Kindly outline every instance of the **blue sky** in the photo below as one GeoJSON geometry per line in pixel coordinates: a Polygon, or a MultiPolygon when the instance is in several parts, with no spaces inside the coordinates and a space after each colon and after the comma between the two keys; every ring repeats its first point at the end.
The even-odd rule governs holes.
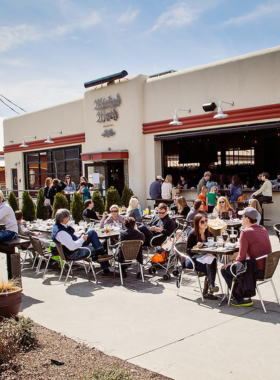
{"type": "MultiPolygon", "coordinates": [[[[236,56],[272,47],[279,45],[280,27],[280,1],[238,0],[193,0],[183,1],[159,0],[114,0],[99,1],[91,0],[0,0],[0,93],[26,110],[31,111],[82,97],[84,92],[84,82],[125,70],[131,75],[140,73],[150,75],[171,69],[179,70],[236,56]]],[[[15,114],[0,102],[0,118],[14,116],[15,114]]]]}

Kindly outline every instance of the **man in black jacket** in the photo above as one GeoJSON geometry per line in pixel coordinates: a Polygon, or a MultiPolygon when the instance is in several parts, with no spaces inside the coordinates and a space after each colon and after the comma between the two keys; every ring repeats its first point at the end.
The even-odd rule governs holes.
{"type": "Polygon", "coordinates": [[[165,240],[169,236],[175,231],[176,225],[172,218],[171,219],[167,213],[168,209],[166,204],[160,203],[158,207],[158,215],[155,215],[147,225],[142,225],[137,228],[145,235],[145,241],[144,245],[149,246],[150,242],[153,237],[159,235],[164,235],[153,241],[153,245],[161,245],[165,240]]]}
{"type": "Polygon", "coordinates": [[[85,201],[84,204],[86,208],[83,212],[82,216],[85,218],[97,220],[99,220],[99,219],[94,210],[93,211],[94,204],[92,200],[90,199],[89,199],[85,201]]]}

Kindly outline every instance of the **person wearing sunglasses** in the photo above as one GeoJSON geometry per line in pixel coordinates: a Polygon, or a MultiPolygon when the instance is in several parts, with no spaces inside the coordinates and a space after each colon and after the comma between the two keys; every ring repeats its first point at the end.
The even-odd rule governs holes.
{"type": "Polygon", "coordinates": [[[167,239],[165,238],[169,236],[176,230],[176,225],[172,218],[169,218],[167,205],[161,202],[158,207],[158,214],[153,217],[150,222],[145,225],[140,225],[137,230],[141,231],[145,236],[145,241],[144,245],[149,247],[151,239],[155,236],[159,235],[163,235],[153,241],[153,245],[160,245],[167,239]]]}
{"type": "Polygon", "coordinates": [[[229,219],[229,214],[228,214],[231,210],[232,214],[232,218],[236,218],[236,214],[234,210],[231,207],[227,198],[223,196],[220,196],[218,200],[217,205],[214,209],[213,213],[223,219],[229,219]]]}
{"type": "MultiPolygon", "coordinates": [[[[199,213],[194,216],[194,221],[193,219],[194,226],[190,233],[188,237],[187,244],[187,252],[192,258],[195,264],[195,268],[197,271],[205,273],[208,277],[208,282],[206,279],[203,292],[205,297],[211,299],[216,299],[218,298],[212,294],[219,291],[219,287],[215,285],[215,281],[217,269],[217,261],[215,257],[211,264],[207,264],[199,262],[199,257],[194,257],[198,255],[191,253],[191,248],[200,248],[203,246],[203,242],[206,242],[208,237],[213,236],[211,232],[208,230],[208,226],[207,221],[205,214],[199,213]]],[[[192,269],[193,267],[191,261],[187,258],[182,264],[184,268],[192,269]]]]}
{"type": "Polygon", "coordinates": [[[76,186],[74,182],[72,180],[71,182],[71,177],[69,174],[65,176],[65,185],[66,183],[65,191],[76,191],[76,186]]]}
{"type": "Polygon", "coordinates": [[[119,215],[119,209],[118,205],[112,205],[110,208],[110,212],[109,216],[107,212],[104,212],[102,217],[100,227],[103,228],[105,224],[113,224],[118,223],[122,224],[122,229],[125,229],[124,219],[125,220],[124,216],[119,215]]]}

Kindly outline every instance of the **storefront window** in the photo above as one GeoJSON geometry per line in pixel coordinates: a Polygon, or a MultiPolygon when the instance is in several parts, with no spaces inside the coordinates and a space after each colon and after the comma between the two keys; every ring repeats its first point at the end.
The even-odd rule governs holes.
{"type": "Polygon", "coordinates": [[[44,186],[47,177],[56,178],[64,181],[66,174],[70,174],[72,181],[78,184],[81,173],[81,162],[80,158],[81,146],[75,146],[73,147],[56,149],[44,151],[28,153],[25,153],[25,188],[28,190],[37,190],[44,186]]]}

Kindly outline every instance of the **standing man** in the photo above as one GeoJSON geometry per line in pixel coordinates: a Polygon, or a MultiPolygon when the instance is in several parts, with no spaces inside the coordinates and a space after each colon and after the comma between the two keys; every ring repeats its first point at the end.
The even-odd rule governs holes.
{"type": "Polygon", "coordinates": [[[197,194],[200,195],[202,187],[206,185],[210,178],[211,174],[208,170],[207,172],[204,173],[204,177],[202,177],[197,186],[197,194]]]}
{"type": "Polygon", "coordinates": [[[145,225],[140,225],[137,230],[141,231],[145,236],[145,241],[144,245],[149,246],[151,239],[155,236],[163,234],[159,239],[154,239],[157,241],[152,245],[161,245],[166,239],[169,236],[175,231],[176,225],[172,218],[171,219],[167,213],[168,209],[166,204],[160,203],[158,207],[158,214],[153,217],[150,222],[145,225]]]}
{"type": "Polygon", "coordinates": [[[151,199],[161,199],[161,185],[163,180],[162,176],[158,175],[155,181],[151,183],[149,193],[151,199]]]}
{"type": "MultiPolygon", "coordinates": [[[[244,229],[241,233],[240,238],[240,244],[239,253],[235,260],[222,267],[221,273],[230,289],[232,285],[233,276],[230,270],[231,264],[235,261],[245,261],[247,256],[251,259],[257,258],[272,252],[272,249],[268,233],[264,227],[256,224],[257,222],[258,213],[256,209],[252,207],[248,207],[238,213],[242,216],[242,225],[244,229]]],[[[238,295],[233,287],[233,295],[234,299],[230,302],[234,306],[250,306],[254,303],[250,299],[246,301],[238,295]]],[[[265,259],[261,259],[256,261],[258,270],[257,278],[264,278],[265,259]]],[[[232,266],[233,273],[236,273],[236,266],[232,266]]]]}

